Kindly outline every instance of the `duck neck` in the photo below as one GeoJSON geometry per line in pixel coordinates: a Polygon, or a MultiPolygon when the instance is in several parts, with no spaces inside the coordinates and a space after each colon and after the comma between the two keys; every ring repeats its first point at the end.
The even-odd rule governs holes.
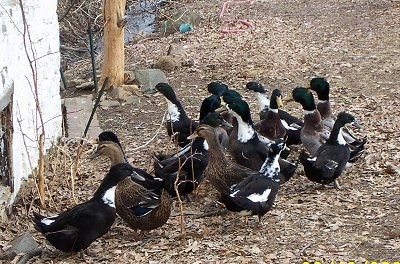
{"type": "Polygon", "coordinates": [[[253,127],[251,123],[245,122],[243,120],[240,115],[235,114],[236,120],[237,118],[238,128],[238,133],[237,138],[240,142],[244,143],[248,141],[253,138],[254,138],[255,132],[253,127]]]}
{"type": "Polygon", "coordinates": [[[262,175],[272,179],[273,180],[277,182],[281,181],[280,180],[279,175],[280,171],[279,162],[279,154],[275,155],[274,155],[271,157],[268,156],[265,161],[261,167],[260,171],[259,171],[262,175]]]}
{"type": "Polygon", "coordinates": [[[206,144],[206,147],[208,151],[209,159],[209,163],[211,166],[215,165],[220,166],[224,166],[227,162],[225,155],[222,149],[219,145],[219,143],[215,135],[211,138],[207,138],[204,143],[206,144]]]}
{"type": "Polygon", "coordinates": [[[120,163],[128,163],[123,151],[121,150],[123,149],[116,149],[109,155],[110,163],[111,161],[111,166],[114,166],[120,163]]]}
{"type": "Polygon", "coordinates": [[[343,136],[342,129],[343,129],[343,125],[338,123],[339,122],[335,122],[329,138],[327,141],[327,143],[334,145],[346,145],[346,142],[343,136]]]}
{"type": "Polygon", "coordinates": [[[174,122],[176,122],[180,120],[182,115],[183,116],[186,115],[181,104],[179,102],[175,102],[175,103],[167,99],[166,99],[168,107],[168,110],[167,121],[174,122]]]}
{"type": "Polygon", "coordinates": [[[315,110],[304,110],[304,127],[306,127],[313,130],[320,131],[322,128],[323,130],[323,125],[321,116],[318,110],[314,109],[315,110]]]}
{"type": "Polygon", "coordinates": [[[259,106],[259,110],[262,111],[266,109],[267,110],[269,109],[270,101],[267,95],[268,94],[257,92],[256,91],[256,96],[259,106]]]}
{"type": "Polygon", "coordinates": [[[317,104],[317,110],[319,111],[322,118],[323,119],[329,118],[332,117],[332,113],[330,101],[328,100],[319,100],[317,104]]]}

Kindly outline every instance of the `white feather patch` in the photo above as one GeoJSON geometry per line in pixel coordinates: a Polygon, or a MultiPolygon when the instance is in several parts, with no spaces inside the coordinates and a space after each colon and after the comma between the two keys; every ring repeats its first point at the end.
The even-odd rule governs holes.
{"type": "Polygon", "coordinates": [[[168,111],[167,120],[173,122],[179,121],[180,115],[180,113],[177,106],[173,103],[167,99],[166,99],[168,107],[168,111]]]}
{"type": "Polygon", "coordinates": [[[299,130],[299,128],[302,128],[296,124],[292,124],[290,125],[283,119],[280,120],[282,124],[286,130],[299,130]]]}
{"type": "Polygon", "coordinates": [[[307,158],[307,160],[314,162],[317,160],[317,157],[312,157],[314,158],[307,158]]]}
{"type": "Polygon", "coordinates": [[[237,118],[238,126],[238,140],[242,143],[244,143],[248,141],[252,138],[253,138],[255,132],[253,128],[250,124],[244,122],[241,117],[234,112],[233,113],[236,118],[237,118]]]}
{"type": "Polygon", "coordinates": [[[51,225],[55,220],[58,216],[59,215],[55,215],[50,217],[44,218],[42,219],[41,222],[42,223],[46,225],[51,225]]]}
{"type": "Polygon", "coordinates": [[[271,192],[271,189],[267,189],[261,194],[252,194],[247,197],[247,199],[251,200],[253,202],[265,202],[267,201],[269,196],[271,192]]]}
{"type": "Polygon", "coordinates": [[[314,114],[316,110],[305,110],[303,111],[304,115],[314,114]]]}
{"type": "Polygon", "coordinates": [[[265,109],[269,109],[270,101],[267,95],[262,93],[256,92],[256,97],[258,101],[259,106],[259,110],[261,111],[265,109]]]}
{"type": "Polygon", "coordinates": [[[346,145],[347,143],[344,138],[343,135],[343,128],[340,128],[340,129],[337,140],[338,142],[338,144],[342,145],[346,145]]]}
{"type": "Polygon", "coordinates": [[[204,140],[203,146],[205,150],[209,150],[209,146],[206,140],[204,140]]]}
{"type": "Polygon", "coordinates": [[[115,208],[115,192],[116,186],[114,186],[106,191],[102,198],[103,202],[111,207],[115,208]]]}

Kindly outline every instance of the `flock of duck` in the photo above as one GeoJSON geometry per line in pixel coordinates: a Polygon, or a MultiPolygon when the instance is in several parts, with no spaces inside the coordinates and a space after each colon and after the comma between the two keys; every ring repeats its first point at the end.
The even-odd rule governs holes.
{"type": "Polygon", "coordinates": [[[345,125],[350,124],[359,127],[357,121],[350,113],[342,112],[334,118],[329,99],[329,84],[325,78],[316,77],[311,80],[309,88],[297,87],[292,90],[292,98],[303,107],[303,120],[295,117],[282,109],[282,95],[279,89],[274,89],[270,98],[262,85],[256,82],[248,82],[245,88],[255,93],[259,106],[259,121],[253,122],[248,104],[238,92],[219,82],[211,82],[207,87],[211,95],[203,100],[200,110],[199,122],[189,118],[172,87],[166,83],[158,83],[155,88],[166,98],[168,113],[166,124],[167,133],[180,148],[176,153],[153,155],[154,175],[130,165],[117,136],[111,131],[102,132],[98,137],[98,145],[91,157],[104,156],[110,159],[110,169],[91,199],[57,215],[46,217],[34,212],[33,220],[35,228],[57,249],[68,252],[80,252],[83,258],[83,252],[93,241],[107,233],[118,214],[133,231],[131,235],[136,238],[145,231],[155,229],[165,224],[170,216],[173,197],[186,197],[196,189],[205,178],[220,193],[219,201],[224,204],[227,210],[246,216],[257,215],[259,219],[272,208],[280,186],[289,180],[294,174],[300,162],[304,168],[305,176],[311,181],[325,185],[333,183],[335,188],[340,188],[337,181],[347,165],[356,162],[363,153],[366,140],[355,137],[345,125]],[[303,148],[296,163],[289,161],[290,146],[302,144],[303,148]],[[317,104],[311,91],[315,92],[319,98],[317,104]]]}

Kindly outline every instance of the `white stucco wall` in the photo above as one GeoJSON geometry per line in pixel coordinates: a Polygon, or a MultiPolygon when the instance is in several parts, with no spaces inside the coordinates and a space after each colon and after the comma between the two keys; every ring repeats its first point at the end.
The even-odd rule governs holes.
{"type": "MultiPolygon", "coordinates": [[[[36,168],[38,159],[38,148],[37,139],[41,130],[41,126],[38,113],[36,109],[34,96],[33,75],[24,49],[23,26],[20,6],[18,0],[0,0],[0,110],[4,109],[4,103],[13,93],[13,124],[14,128],[12,154],[14,192],[10,198],[9,203],[13,201],[21,185],[21,179],[28,177],[31,173],[31,165],[36,168]]],[[[62,120],[61,108],[59,68],[60,64],[59,43],[59,29],[56,11],[57,0],[23,0],[24,9],[32,42],[34,56],[31,52],[29,41],[26,37],[30,59],[36,58],[38,85],[38,95],[45,125],[45,148],[49,148],[62,134],[61,126],[62,120]]]]}

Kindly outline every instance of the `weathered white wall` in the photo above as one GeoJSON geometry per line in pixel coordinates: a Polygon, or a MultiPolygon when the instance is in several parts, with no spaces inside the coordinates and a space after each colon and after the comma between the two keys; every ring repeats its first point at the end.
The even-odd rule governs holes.
{"type": "MultiPolygon", "coordinates": [[[[37,139],[41,130],[41,126],[38,113],[36,109],[34,95],[33,76],[24,47],[23,26],[21,11],[18,0],[0,0],[0,112],[4,107],[9,97],[13,93],[13,125],[14,129],[12,153],[14,192],[7,203],[11,204],[20,188],[22,179],[31,175],[32,167],[36,167],[38,159],[38,148],[37,139]]],[[[46,136],[45,145],[47,150],[61,135],[61,124],[62,120],[61,109],[59,65],[60,67],[59,40],[59,29],[56,11],[57,0],[23,0],[23,5],[34,52],[32,53],[29,38],[25,33],[25,40],[31,60],[36,59],[38,85],[38,97],[42,111],[46,136]]]]}

